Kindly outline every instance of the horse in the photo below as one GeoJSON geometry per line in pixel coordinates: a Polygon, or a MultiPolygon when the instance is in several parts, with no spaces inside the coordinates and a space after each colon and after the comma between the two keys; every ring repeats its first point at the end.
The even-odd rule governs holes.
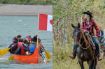
{"type": "Polygon", "coordinates": [[[78,47],[76,51],[76,55],[78,60],[79,66],[80,64],[81,69],[84,69],[84,62],[87,62],[89,67],[89,69],[96,69],[97,61],[97,59],[95,51],[93,47],[95,47],[92,45],[95,43],[92,43],[91,39],[92,41],[91,36],[85,34],[81,28],[80,29],[80,25],[78,22],[78,26],[74,26],[72,23],[71,25],[73,28],[74,29],[72,35],[73,33],[73,38],[75,43],[77,43],[78,47]]]}

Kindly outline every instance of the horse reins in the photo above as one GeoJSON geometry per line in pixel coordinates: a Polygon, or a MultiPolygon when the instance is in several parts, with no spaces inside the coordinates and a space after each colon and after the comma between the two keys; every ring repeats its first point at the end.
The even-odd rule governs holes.
{"type": "MultiPolygon", "coordinates": [[[[83,35],[84,41],[85,41],[85,44],[87,40],[86,39],[82,31],[81,31],[82,35],[80,36],[80,39],[78,43],[79,45],[82,49],[87,50],[89,47],[92,47],[90,46],[91,44],[90,41],[89,41],[88,46],[86,48],[82,47],[83,44],[80,44],[80,41],[83,35]],[[90,43],[90,44],[89,43],[90,43]]],[[[90,35],[89,35],[89,38],[90,38],[90,35]]],[[[92,44],[94,44],[93,41],[92,44]]],[[[91,41],[92,39],[90,39],[91,41]]],[[[88,40],[89,40],[89,39],[88,40]]],[[[94,53],[94,52],[93,52],[94,53]]],[[[93,58],[94,58],[94,57],[93,58]]]]}
{"type": "MultiPolygon", "coordinates": [[[[81,48],[86,50],[87,49],[91,46],[90,45],[89,43],[88,46],[86,48],[82,47],[83,43],[81,44],[80,45],[80,41],[83,35],[84,40],[85,44],[87,41],[82,31],[81,30],[82,35],[80,37],[78,44],[81,48]]],[[[87,45],[87,44],[86,43],[86,45],[87,45]]]]}

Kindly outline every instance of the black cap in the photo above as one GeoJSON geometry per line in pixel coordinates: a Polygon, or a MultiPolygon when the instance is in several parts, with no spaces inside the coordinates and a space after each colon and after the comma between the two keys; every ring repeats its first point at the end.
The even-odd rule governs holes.
{"type": "Polygon", "coordinates": [[[17,38],[21,38],[22,36],[21,35],[17,35],[17,38]]]}
{"type": "MultiPolygon", "coordinates": [[[[37,35],[33,37],[32,40],[33,42],[37,42],[37,35]]],[[[42,39],[38,38],[38,42],[41,42],[41,40],[42,39]]]]}
{"type": "Polygon", "coordinates": [[[93,16],[91,12],[89,11],[84,12],[82,13],[85,14],[89,15],[90,18],[93,18],[93,16]]]}
{"type": "Polygon", "coordinates": [[[32,39],[33,42],[37,42],[37,35],[35,35],[32,39]]]}

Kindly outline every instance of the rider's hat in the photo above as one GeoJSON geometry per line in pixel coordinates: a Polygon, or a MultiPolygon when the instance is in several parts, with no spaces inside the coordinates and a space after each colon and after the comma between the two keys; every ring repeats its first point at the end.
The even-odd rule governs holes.
{"type": "Polygon", "coordinates": [[[93,17],[92,12],[88,11],[82,13],[85,14],[89,15],[90,19],[91,18],[93,17]]]}

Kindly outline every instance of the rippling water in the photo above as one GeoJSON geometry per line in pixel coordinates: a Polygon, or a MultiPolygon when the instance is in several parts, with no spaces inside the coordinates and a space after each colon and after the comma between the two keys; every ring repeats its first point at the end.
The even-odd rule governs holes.
{"type": "MultiPolygon", "coordinates": [[[[13,37],[19,34],[21,34],[24,39],[26,35],[30,35],[33,36],[37,34],[38,34],[39,38],[40,37],[45,48],[51,52],[52,52],[52,34],[51,32],[43,31],[38,31],[38,17],[36,16],[0,16],[0,48],[5,48],[9,46],[10,43],[11,45],[12,39],[13,37]]],[[[46,64],[42,63],[44,64],[32,64],[34,65],[28,64],[29,65],[25,64],[21,64],[9,63],[11,62],[7,61],[8,55],[5,56],[1,58],[0,59],[0,69],[52,69],[52,60],[50,63],[46,64]]]]}

